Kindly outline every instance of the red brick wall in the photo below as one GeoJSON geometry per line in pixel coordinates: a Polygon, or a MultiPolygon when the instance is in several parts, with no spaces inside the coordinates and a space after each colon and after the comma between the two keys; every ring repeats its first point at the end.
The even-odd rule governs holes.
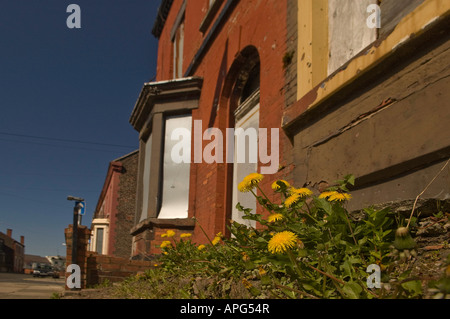
{"type": "MultiPolygon", "coordinates": [[[[156,262],[148,261],[143,261],[131,260],[128,258],[123,258],[104,255],[99,255],[93,252],[87,250],[90,231],[86,226],[79,225],[78,230],[78,241],[77,264],[80,268],[81,274],[81,289],[87,288],[97,284],[100,284],[107,279],[108,281],[113,282],[121,281],[127,277],[144,271],[154,266],[156,262]]],[[[72,248],[73,228],[71,224],[65,231],[66,245],[67,249],[66,256],[66,266],[72,263],[72,248]]],[[[65,276],[66,280],[71,274],[66,271],[65,276]]]]}
{"type": "Polygon", "coordinates": [[[114,249],[110,254],[118,257],[129,258],[131,254],[132,238],[130,231],[134,224],[136,205],[136,198],[137,176],[138,162],[139,154],[138,152],[121,160],[123,167],[119,180],[117,196],[116,221],[112,246],[114,249]]]}
{"type": "MultiPolygon", "coordinates": [[[[80,225],[76,228],[78,229],[77,242],[77,253],[76,264],[80,267],[81,277],[81,288],[86,288],[87,255],[88,242],[90,237],[90,230],[86,227],[88,226],[80,225]]],[[[73,229],[73,225],[69,225],[69,227],[65,229],[66,251],[66,267],[73,263],[72,260],[73,229]]],[[[66,282],[68,277],[72,274],[67,272],[65,274],[66,282]]],[[[68,289],[67,285],[65,289],[68,289]]]]}
{"type": "MultiPolygon", "coordinates": [[[[177,244],[175,243],[180,241],[180,235],[184,233],[191,233],[193,232],[188,230],[182,229],[171,228],[161,227],[155,227],[153,228],[154,236],[154,240],[152,240],[150,249],[150,253],[153,254],[159,254],[161,253],[161,249],[159,247],[163,241],[170,241],[174,247],[177,244]],[[175,234],[174,236],[170,238],[166,237],[161,237],[161,235],[165,234],[168,230],[172,230],[176,233],[175,234]]],[[[187,239],[182,239],[185,240],[187,239]]]]}
{"type": "MultiPolygon", "coordinates": [[[[238,57],[242,50],[251,46],[257,50],[261,64],[260,87],[260,128],[280,128],[282,115],[286,103],[285,92],[285,71],[283,67],[283,57],[287,52],[287,2],[277,0],[255,1],[239,1],[214,38],[198,66],[191,75],[199,76],[204,78],[199,108],[193,111],[193,120],[202,120],[204,131],[208,124],[223,129],[234,126],[234,121],[230,115],[233,107],[231,100],[231,92],[238,70],[232,70],[239,64],[238,57]]],[[[230,164],[191,164],[189,217],[195,216],[209,236],[213,237],[217,232],[227,233],[226,225],[230,216],[230,164]]],[[[206,1],[188,1],[185,14],[185,33],[183,67],[185,72],[209,32],[203,34],[198,30],[206,11],[206,1]]],[[[183,0],[174,0],[159,41],[157,75],[157,81],[172,79],[172,46],[170,34],[183,0]]],[[[274,176],[267,176],[261,185],[270,193],[270,185],[275,178],[282,178],[292,180],[292,164],[291,143],[280,129],[280,165],[286,167],[274,176]]],[[[201,230],[196,226],[194,233],[193,240],[197,242],[207,242],[201,230]]],[[[154,239],[159,239],[156,233],[154,239]]],[[[210,142],[206,141],[203,146],[210,142]]]]}
{"type": "Polygon", "coordinates": [[[86,281],[87,279],[86,286],[89,287],[105,282],[103,281],[116,282],[121,281],[128,277],[144,271],[155,266],[155,262],[149,261],[143,261],[131,260],[124,258],[101,255],[97,255],[96,253],[89,253],[86,258],[87,272],[86,281]]]}
{"type": "Polygon", "coordinates": [[[112,175],[110,183],[108,189],[108,191],[105,197],[105,201],[107,201],[109,208],[104,210],[109,214],[109,229],[108,244],[108,248],[107,255],[114,255],[116,250],[115,243],[117,234],[116,233],[117,222],[118,208],[117,210],[118,204],[118,199],[119,181],[121,173],[119,170],[114,169],[112,175]]]}

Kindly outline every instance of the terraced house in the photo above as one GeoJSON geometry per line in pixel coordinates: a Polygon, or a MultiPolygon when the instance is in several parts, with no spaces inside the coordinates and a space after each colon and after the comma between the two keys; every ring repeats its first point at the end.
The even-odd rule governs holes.
{"type": "MultiPolygon", "coordinates": [[[[156,81],[144,84],[130,117],[130,123],[139,133],[140,146],[135,224],[131,231],[133,238],[132,257],[137,257],[159,252],[160,235],[169,229],[193,233],[192,241],[204,243],[219,232],[228,237],[227,225],[231,219],[247,223],[235,207],[238,202],[254,211],[259,209],[251,194],[238,192],[237,185],[249,172],[269,172],[260,185],[271,198],[270,184],[276,179],[282,178],[298,186],[306,185],[315,191],[347,174],[353,174],[357,177],[350,208],[357,209],[371,204],[415,199],[450,156],[449,59],[449,2],[445,0],[295,0],[195,0],[162,0],[152,32],[159,40],[156,81]]],[[[423,197],[445,200],[450,197],[450,172],[447,168],[436,178],[423,197]]]]}

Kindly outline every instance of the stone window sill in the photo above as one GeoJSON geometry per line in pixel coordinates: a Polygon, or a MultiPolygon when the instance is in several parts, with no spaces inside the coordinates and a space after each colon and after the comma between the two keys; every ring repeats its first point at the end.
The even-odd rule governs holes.
{"type": "Polygon", "coordinates": [[[146,229],[152,228],[155,226],[159,227],[172,228],[188,228],[193,229],[195,225],[195,220],[191,218],[166,219],[152,218],[152,217],[144,220],[131,229],[130,234],[134,236],[138,234],[146,229]]]}

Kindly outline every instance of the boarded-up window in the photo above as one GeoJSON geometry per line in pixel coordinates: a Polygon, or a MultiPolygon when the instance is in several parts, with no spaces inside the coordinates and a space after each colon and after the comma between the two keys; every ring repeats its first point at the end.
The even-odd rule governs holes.
{"type": "Polygon", "coordinates": [[[377,29],[368,27],[366,22],[368,17],[367,9],[370,4],[377,4],[378,0],[329,0],[329,47],[328,76],[342,66],[366,47],[376,40],[377,34],[377,29]]]}
{"type": "MultiPolygon", "coordinates": [[[[164,154],[163,174],[162,197],[162,206],[158,218],[162,219],[175,218],[188,218],[189,193],[190,163],[181,162],[177,164],[172,158],[172,148],[179,142],[172,139],[172,132],[176,129],[185,129],[191,132],[192,120],[192,115],[184,115],[180,116],[168,116],[165,121],[164,154]]],[[[184,142],[188,143],[185,148],[191,150],[190,140],[184,142]]],[[[190,159],[190,153],[186,156],[190,159]]]]}

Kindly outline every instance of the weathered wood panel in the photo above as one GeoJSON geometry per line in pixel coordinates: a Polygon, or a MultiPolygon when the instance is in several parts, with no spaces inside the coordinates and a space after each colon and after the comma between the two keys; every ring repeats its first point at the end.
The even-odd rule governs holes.
{"type": "Polygon", "coordinates": [[[424,0],[382,0],[380,4],[381,12],[381,26],[379,34],[380,37],[386,36],[393,31],[395,27],[401,20],[404,17],[414,10],[418,6],[424,2],[424,0]]]}

